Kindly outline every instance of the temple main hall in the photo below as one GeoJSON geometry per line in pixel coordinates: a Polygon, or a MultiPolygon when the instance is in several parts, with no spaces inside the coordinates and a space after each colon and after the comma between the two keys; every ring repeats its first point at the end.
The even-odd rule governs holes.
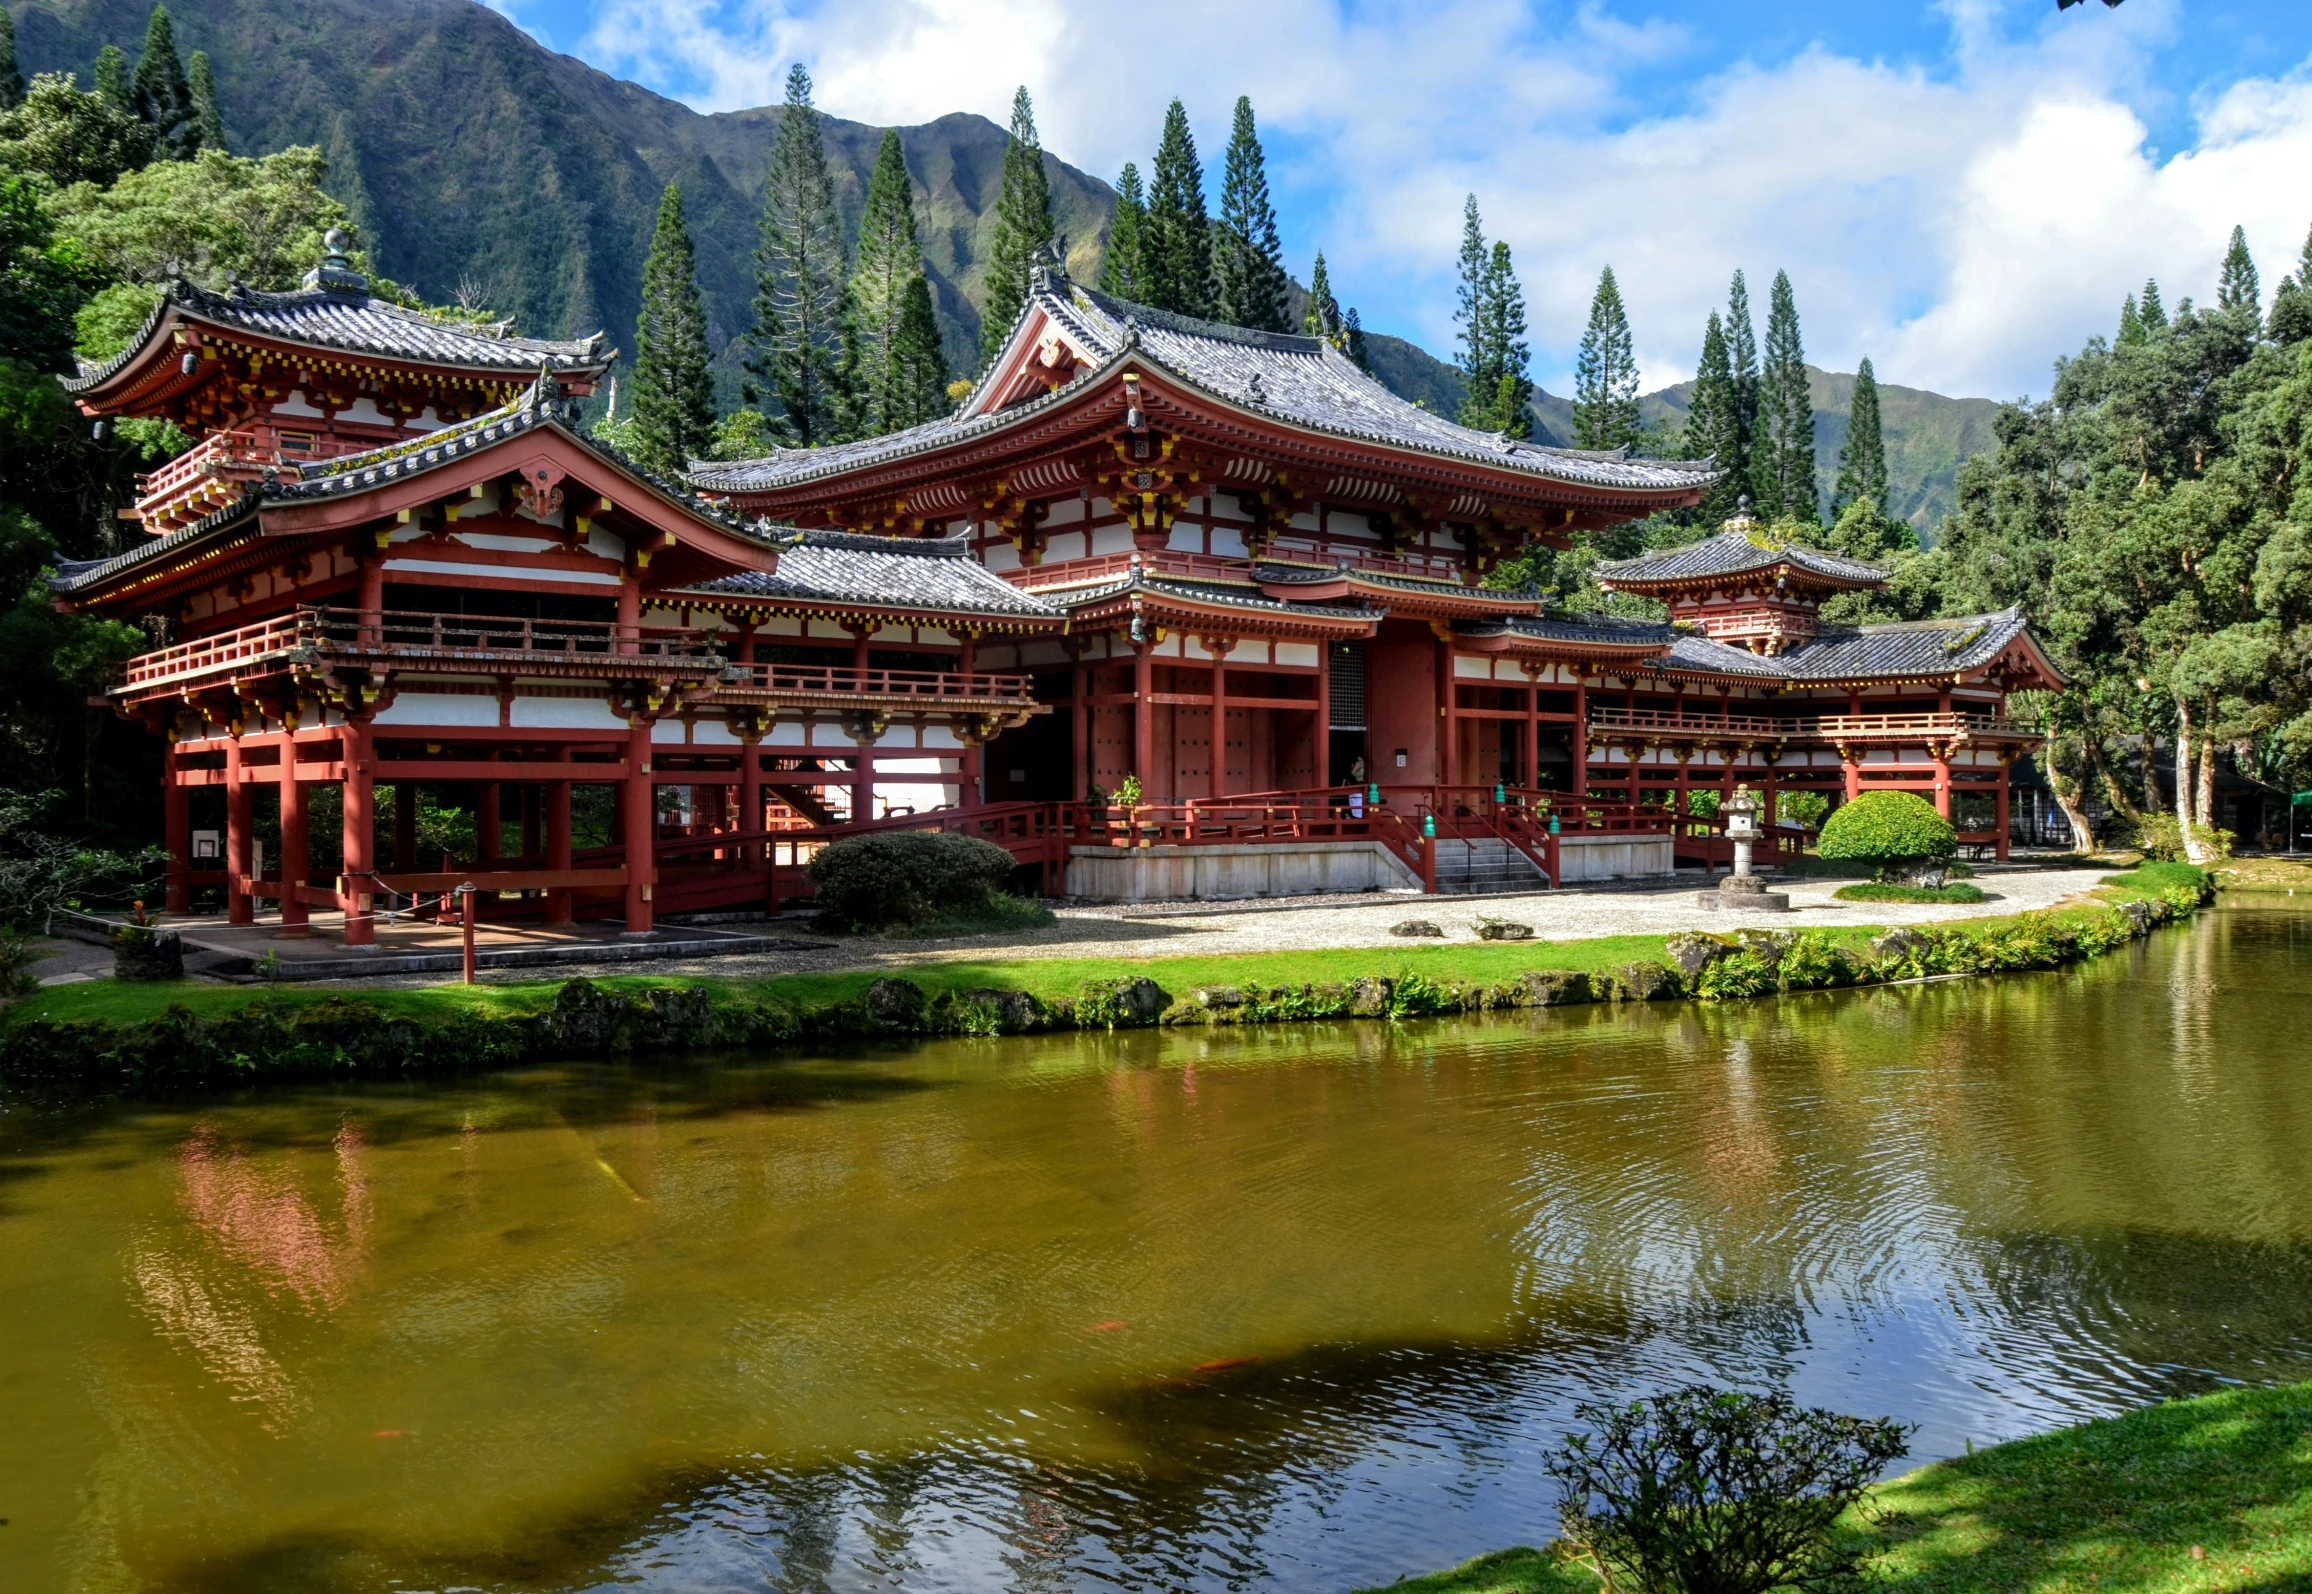
{"type": "Polygon", "coordinates": [[[642,935],[662,916],[770,910],[809,892],[808,857],[841,837],[890,828],[964,829],[1011,849],[1028,886],[1090,898],[1559,884],[1725,861],[1726,841],[1690,812],[1694,791],[1916,791],[2004,856],[2011,763],[2038,739],[2007,716],[2009,694],[2061,684],[2017,611],[1902,625],[1837,626],[1821,605],[1888,572],[1734,521],[1688,545],[1603,568],[1602,585],[1659,602],[1658,621],[1566,612],[1487,579],[1532,546],[1694,505],[1718,478],[1711,463],[1559,449],[1470,430],[1398,398],[1324,340],[1209,324],[1104,297],[1043,266],[1003,352],[953,416],[887,436],[653,476],[590,435],[578,417],[617,357],[600,339],[545,341],[432,317],[376,298],[338,243],[295,293],[174,286],[123,354],[66,382],[86,415],[165,417],[199,441],[143,483],[127,551],[57,573],[56,603],[141,624],[155,645],[126,664],[108,699],[163,740],[170,909],[221,896],[227,920],[369,945],[380,913],[423,912],[470,885],[494,916],[555,924],[607,917],[642,935]],[[427,796],[474,816],[471,856],[421,856],[418,817],[427,796]]]}

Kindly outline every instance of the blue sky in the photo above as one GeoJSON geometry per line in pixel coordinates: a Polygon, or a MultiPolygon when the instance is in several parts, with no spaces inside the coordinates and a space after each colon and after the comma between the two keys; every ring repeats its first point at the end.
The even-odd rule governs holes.
{"type": "Polygon", "coordinates": [[[788,60],[806,61],[826,111],[876,123],[915,123],[958,109],[1002,117],[1016,83],[1029,84],[1048,149],[1111,180],[1126,158],[1146,163],[1166,100],[1184,98],[1209,167],[1216,167],[1234,97],[1249,93],[1260,116],[1290,267],[1301,278],[1322,246],[1337,288],[1371,326],[1450,352],[1453,260],[1463,195],[1475,191],[1489,232],[1510,241],[1527,288],[1536,377],[1562,393],[1599,268],[1612,263],[1627,299],[1648,387],[1690,376],[1704,319],[1740,266],[1760,307],[1777,268],[1793,277],[1812,361],[1843,370],[1870,353],[1883,380],[1996,398],[2045,391],[2051,359],[2113,323],[2122,294],[2156,275],[2170,299],[2208,294],[2231,225],[2245,224],[2268,287],[2293,266],[2312,223],[2312,6],[2301,0],[2134,0],[2055,13],[2052,0],[1785,0],[1541,0],[833,0],[495,0],[499,8],[548,45],[708,111],[774,102],[788,60]]]}

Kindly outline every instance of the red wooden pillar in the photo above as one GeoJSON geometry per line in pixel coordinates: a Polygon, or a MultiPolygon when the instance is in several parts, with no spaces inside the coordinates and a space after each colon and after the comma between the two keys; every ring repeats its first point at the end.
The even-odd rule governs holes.
{"type": "Polygon", "coordinates": [[[2011,796],[2010,786],[2011,768],[2006,755],[2002,753],[1999,761],[1995,799],[1996,810],[1995,825],[1995,856],[1999,862],[2008,862],[2010,850],[2011,796]]]}
{"type": "Polygon", "coordinates": [[[252,797],[240,742],[234,737],[227,742],[225,756],[226,805],[225,852],[228,922],[239,926],[254,923],[254,903],[243,882],[252,872],[252,797]]]}
{"type": "MultiPolygon", "coordinates": [[[[764,811],[761,750],[761,732],[751,726],[741,738],[738,793],[739,801],[736,828],[744,834],[759,831],[764,827],[764,811]]],[[[748,857],[750,863],[758,860],[759,848],[750,847],[748,857]]]]}
{"type": "Polygon", "coordinates": [[[640,575],[638,570],[630,569],[622,574],[617,602],[616,621],[616,650],[624,656],[638,654],[640,650],[640,620],[641,608],[640,575]]]}
{"type": "Polygon", "coordinates": [[[653,887],[655,879],[655,806],[652,776],[652,723],[639,711],[631,717],[626,757],[628,766],[621,807],[626,879],[624,910],[626,935],[650,933],[653,925],[653,887]]]}
{"type": "Polygon", "coordinates": [[[1838,749],[1841,758],[1844,787],[1844,799],[1849,802],[1855,800],[1861,793],[1860,765],[1856,755],[1851,745],[1841,745],[1838,749]]]}
{"type": "MultiPolygon", "coordinates": [[[[1458,747],[1456,715],[1456,694],[1450,645],[1443,636],[1437,636],[1433,648],[1433,670],[1435,677],[1436,716],[1431,766],[1433,779],[1441,789],[1458,783],[1458,747]]],[[[1433,807],[1449,812],[1450,799],[1442,789],[1435,792],[1433,807]]]]}
{"type": "Polygon", "coordinates": [[[1934,759],[1934,801],[1938,813],[1948,821],[1952,811],[1951,769],[1949,759],[1949,744],[1938,742],[1932,748],[1934,759]]]}
{"type": "Polygon", "coordinates": [[[1138,775],[1143,789],[1143,801],[1152,800],[1158,795],[1154,778],[1153,693],[1153,667],[1151,646],[1145,644],[1135,648],[1134,663],[1134,774],[1138,775]]]}
{"type": "Polygon", "coordinates": [[[1214,800],[1226,796],[1226,654],[1230,645],[1225,639],[1208,639],[1206,646],[1212,655],[1211,674],[1212,742],[1207,794],[1214,800]]]}
{"type": "Polygon", "coordinates": [[[373,553],[361,558],[356,597],[359,636],[366,643],[375,645],[382,640],[384,562],[383,553],[373,553]]]}
{"type": "Polygon", "coordinates": [[[342,793],[342,868],[339,905],[345,916],[343,939],[347,947],[375,944],[375,928],[371,915],[374,903],[374,787],[372,769],[372,734],[368,725],[348,723],[341,730],[341,749],[344,766],[342,793]]]}
{"type": "Polygon", "coordinates": [[[1092,778],[1090,766],[1089,741],[1088,666],[1079,655],[1072,664],[1070,692],[1072,774],[1069,789],[1070,800],[1082,800],[1088,797],[1092,778]]]}
{"type": "Polygon", "coordinates": [[[1587,680],[1585,672],[1577,678],[1574,693],[1574,707],[1575,721],[1572,734],[1573,767],[1572,776],[1572,791],[1577,798],[1588,794],[1589,747],[1587,714],[1588,698],[1587,680]]]}
{"type": "Polygon", "coordinates": [[[282,890],[280,913],[282,935],[303,936],[309,933],[309,910],[299,894],[306,885],[310,871],[308,785],[296,779],[296,749],[293,742],[284,742],[279,779],[281,849],[280,872],[282,890]]]}
{"type": "Polygon", "coordinates": [[[164,907],[168,913],[184,914],[190,911],[191,825],[189,791],[181,782],[177,751],[172,747],[164,755],[164,825],[167,856],[164,907]]]}
{"type": "MultiPolygon", "coordinates": [[[[572,868],[572,782],[555,780],[545,787],[545,866],[549,871],[566,872],[572,868]]],[[[574,918],[574,893],[569,889],[549,889],[546,895],[546,921],[551,924],[569,924],[574,918]]]]}
{"type": "Polygon", "coordinates": [[[1540,789],[1538,745],[1540,720],[1539,700],[1543,666],[1528,663],[1527,671],[1525,755],[1524,760],[1524,784],[1529,793],[1540,789]]]}

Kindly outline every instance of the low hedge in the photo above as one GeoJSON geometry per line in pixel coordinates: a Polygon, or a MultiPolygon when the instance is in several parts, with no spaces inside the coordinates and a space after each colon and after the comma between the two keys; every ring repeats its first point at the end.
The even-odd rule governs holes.
{"type": "Polygon", "coordinates": [[[864,929],[896,925],[920,925],[943,919],[968,919],[987,912],[1015,866],[1011,853],[981,839],[952,833],[903,831],[842,839],[814,855],[807,869],[817,888],[812,906],[834,924],[864,929]]]}
{"type": "Polygon", "coordinates": [[[1640,958],[1610,969],[1546,969],[1488,982],[1444,979],[1406,968],[1335,982],[1269,986],[1199,985],[1178,998],[1144,976],[1095,977],[1060,998],[992,988],[928,992],[908,979],[883,977],[845,998],[820,1003],[719,1000],[707,986],[616,989],[573,978],[542,1011],[495,1008],[479,1001],[428,1024],[346,995],[305,1003],[274,997],[205,1017],[180,1004],[144,1021],[27,1019],[0,1032],[0,1082],[80,1089],[169,1089],[295,1077],[397,1077],[503,1067],[544,1060],[703,1052],[914,1036],[1001,1035],[1173,1025],[1238,1025],[1322,1019],[1394,1019],[1604,1002],[1692,999],[1713,1001],[1949,975],[2050,968],[2103,953],[2190,913],[2205,897],[2181,879],[2165,879],[2156,890],[2108,905],[2030,913],[1975,925],[1890,930],[1857,950],[1828,930],[1670,935],[1663,960],[1640,958]]]}
{"type": "Polygon", "coordinates": [[[1872,882],[1861,883],[1842,887],[1833,893],[1835,899],[1842,901],[1925,904],[1976,904],[1987,900],[1984,891],[1971,883],[1960,881],[1937,887],[1921,887],[1872,882]]]}

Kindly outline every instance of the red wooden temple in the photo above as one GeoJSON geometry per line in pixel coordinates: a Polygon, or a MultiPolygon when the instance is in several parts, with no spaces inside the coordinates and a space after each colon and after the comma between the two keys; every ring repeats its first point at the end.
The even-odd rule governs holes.
{"type": "Polygon", "coordinates": [[[1858,630],[1823,623],[1820,601],[1886,572],[1734,524],[1695,545],[1606,568],[1606,584],[1668,605],[1658,622],[1554,614],[1536,595],[1482,584],[1522,548],[1697,502],[1711,466],[1542,447],[1461,427],[1398,399],[1321,340],[1224,328],[1108,299],[1043,268],[1004,352],[955,416],[890,436],[652,477],[584,433],[575,415],[615,357],[597,339],[552,343],[437,319],[377,301],[338,251],[291,294],[173,288],[130,349],[67,384],[89,415],[166,416],[201,441],[144,485],[134,548],[59,572],[59,604],[142,621],[157,647],[127,664],[111,701],[165,738],[171,909],[219,886],[237,923],[276,902],[283,933],[302,934],[318,908],[364,945],[375,913],[476,884],[498,914],[615,916],[640,933],[662,912],[755,905],[808,887],[799,864],[828,839],[886,825],[971,828],[1084,895],[1219,894],[1413,882],[1437,887],[1454,851],[1530,881],[1664,870],[1724,846],[1662,805],[1694,788],[1917,789],[2004,851],[2008,762],[2036,740],[2005,717],[2007,693],[2059,680],[2016,613],[1858,630]],[[454,792],[477,819],[472,858],[417,856],[419,790],[454,792]],[[195,793],[223,789],[217,857],[196,857],[195,793]],[[577,844],[573,794],[608,791],[608,834],[577,844]],[[260,793],[280,839],[266,868],[253,846],[260,793]],[[315,841],[317,801],[336,831],[315,841]]]}

